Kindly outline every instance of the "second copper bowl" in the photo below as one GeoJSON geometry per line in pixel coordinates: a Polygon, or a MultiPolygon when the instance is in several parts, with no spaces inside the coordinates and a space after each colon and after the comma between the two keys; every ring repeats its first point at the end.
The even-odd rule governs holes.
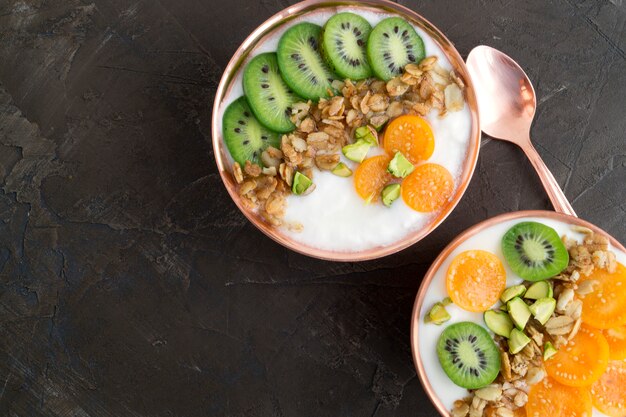
{"type": "MultiPolygon", "coordinates": [[[[522,220],[526,218],[546,219],[553,220],[574,226],[580,226],[590,229],[594,232],[608,237],[613,250],[622,252],[621,256],[626,256],[626,249],[614,238],[605,231],[587,221],[566,214],[550,211],[537,210],[533,211],[520,211],[503,214],[486,220],[477,224],[460,234],[446,246],[433,263],[422,280],[414,304],[411,321],[411,346],[414,364],[423,387],[431,401],[439,413],[445,417],[451,417],[450,411],[437,393],[426,372],[425,365],[426,360],[433,361],[432,355],[420,350],[420,344],[421,330],[423,326],[435,326],[432,324],[424,324],[423,320],[425,313],[431,306],[425,304],[426,296],[444,262],[449,259],[457,248],[469,239],[494,226],[513,220],[522,220]],[[425,360],[425,355],[430,357],[425,360]]],[[[448,380],[449,387],[456,387],[453,382],[448,380]]],[[[435,351],[436,339],[431,347],[435,351]]],[[[436,354],[433,359],[437,361],[436,354]]]]}

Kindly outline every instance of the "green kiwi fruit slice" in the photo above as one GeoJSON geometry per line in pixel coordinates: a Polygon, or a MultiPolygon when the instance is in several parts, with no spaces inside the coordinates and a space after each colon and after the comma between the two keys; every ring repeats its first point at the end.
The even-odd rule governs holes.
{"type": "Polygon", "coordinates": [[[569,262],[569,254],[556,231],[550,227],[540,223],[531,221],[518,223],[507,231],[502,240],[502,246],[503,254],[511,270],[524,279],[530,281],[540,281],[553,277],[565,269],[569,262]]]}
{"type": "Polygon", "coordinates": [[[353,13],[345,12],[336,14],[327,21],[324,27],[322,37],[322,54],[328,64],[336,74],[345,79],[358,80],[364,79],[369,77],[373,74],[366,56],[366,43],[371,30],[371,26],[367,20],[353,13]]]}
{"type": "Polygon", "coordinates": [[[288,29],[281,37],[278,44],[277,55],[279,68],[285,82],[295,93],[306,99],[317,100],[322,97],[328,97],[332,87],[331,83],[335,77],[321,56],[319,42],[322,28],[315,24],[304,22],[295,25],[288,29]]]}
{"type": "Polygon", "coordinates": [[[448,326],[442,333],[437,344],[437,354],[443,370],[456,385],[469,389],[477,389],[485,386],[493,382],[499,374],[501,363],[499,351],[492,338],[484,328],[472,322],[460,322],[448,326]]]}
{"type": "Polygon", "coordinates": [[[296,101],[301,101],[290,89],[281,77],[275,53],[263,53],[253,58],[247,65],[243,73],[243,89],[251,109],[258,120],[269,129],[276,132],[285,133],[292,131],[296,126],[290,121],[292,106],[296,101]]]}
{"type": "Polygon", "coordinates": [[[225,111],[222,120],[222,132],[225,144],[234,160],[243,166],[247,160],[260,165],[261,161],[260,157],[263,150],[269,146],[280,147],[280,136],[266,128],[256,119],[244,96],[242,96],[230,104],[225,111]]]}
{"type": "Polygon", "coordinates": [[[414,63],[419,63],[425,56],[425,49],[423,41],[412,26],[405,20],[399,17],[391,17],[383,20],[376,25],[370,34],[367,43],[367,53],[368,59],[374,73],[380,78],[387,81],[401,74],[403,69],[407,64],[414,63]]]}

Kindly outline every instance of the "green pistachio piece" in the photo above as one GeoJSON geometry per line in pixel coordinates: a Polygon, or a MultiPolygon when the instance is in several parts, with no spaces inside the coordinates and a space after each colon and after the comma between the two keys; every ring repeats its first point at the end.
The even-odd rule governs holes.
{"type": "Polygon", "coordinates": [[[339,162],[332,170],[331,172],[335,175],[342,177],[348,177],[352,175],[352,170],[346,165],[343,162],[339,162]]]}
{"type": "Polygon", "coordinates": [[[543,357],[544,361],[548,360],[549,359],[557,353],[558,351],[551,342],[546,342],[544,345],[543,357]]]}
{"type": "Polygon", "coordinates": [[[553,298],[540,298],[533,303],[529,308],[535,319],[539,321],[543,326],[549,320],[556,307],[556,300],[553,298]]]}
{"type": "Polygon", "coordinates": [[[381,193],[382,201],[385,206],[390,207],[393,202],[400,197],[401,189],[400,184],[394,183],[395,184],[390,184],[384,187],[381,193]]]}
{"type": "Polygon", "coordinates": [[[484,314],[483,318],[488,328],[496,334],[504,337],[509,338],[514,325],[510,317],[507,313],[501,311],[491,310],[487,310],[484,314]]]}
{"type": "Polygon", "coordinates": [[[404,178],[411,173],[414,169],[413,164],[406,159],[402,153],[396,152],[393,158],[389,163],[387,171],[396,177],[400,178],[404,178]]]}
{"type": "Polygon", "coordinates": [[[363,139],[359,139],[356,143],[344,146],[342,149],[343,154],[349,159],[355,162],[361,163],[365,158],[369,150],[372,145],[363,139]]]}
{"type": "Polygon", "coordinates": [[[425,318],[425,322],[429,323],[433,323],[439,325],[444,323],[448,321],[451,317],[441,302],[437,302],[431,309],[427,314],[425,318]]]}
{"type": "Polygon", "coordinates": [[[520,284],[521,285],[516,285],[505,289],[502,294],[501,293],[500,299],[503,303],[507,303],[510,300],[514,298],[519,296],[519,297],[523,296],[526,291],[526,287],[525,286],[520,284]]]}
{"type": "Polygon", "coordinates": [[[520,352],[527,344],[531,342],[531,339],[523,332],[517,328],[513,328],[510,333],[508,344],[509,344],[509,352],[512,354],[516,354],[520,352]]]}
{"type": "Polygon", "coordinates": [[[306,193],[306,192],[313,184],[312,180],[300,172],[296,172],[293,179],[292,188],[292,192],[296,195],[302,195],[306,193]]]}
{"type": "Polygon", "coordinates": [[[453,303],[452,299],[449,297],[445,297],[442,301],[441,303],[445,306],[447,306],[453,303]]]}
{"type": "Polygon", "coordinates": [[[360,140],[358,139],[363,139],[368,143],[373,146],[379,146],[377,131],[371,126],[367,125],[366,126],[362,126],[356,129],[355,134],[355,139],[360,140]]]}

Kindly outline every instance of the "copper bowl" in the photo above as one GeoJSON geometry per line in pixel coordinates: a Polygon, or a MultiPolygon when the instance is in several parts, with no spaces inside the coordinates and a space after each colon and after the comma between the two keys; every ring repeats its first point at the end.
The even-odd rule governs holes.
{"type": "MultiPolygon", "coordinates": [[[[428,290],[439,269],[453,251],[468,239],[493,226],[507,221],[530,217],[556,220],[573,225],[583,226],[608,237],[613,248],[626,254],[626,249],[614,238],[598,227],[586,221],[570,215],[549,211],[538,210],[534,211],[518,211],[497,216],[476,224],[459,235],[443,250],[433,263],[422,280],[414,305],[411,322],[411,346],[414,364],[423,387],[431,401],[441,416],[451,417],[450,412],[436,393],[427,376],[419,347],[420,328],[424,322],[419,319],[423,316],[424,302],[428,290]]],[[[451,386],[457,387],[450,381],[451,386]]]]}
{"type": "Polygon", "coordinates": [[[253,31],[236,51],[227,66],[217,89],[212,112],[212,141],[214,154],[220,175],[229,194],[239,209],[258,229],[278,243],[294,251],[316,258],[337,261],[360,261],[378,258],[395,253],[421,240],[439,225],[451,212],[460,200],[468,185],[476,165],[480,142],[480,132],[476,98],[473,86],[463,59],[450,41],[433,25],[421,16],[410,9],[387,0],[339,1],[307,0],[284,9],[270,18],[253,31]],[[343,7],[357,8],[372,11],[399,15],[421,28],[438,44],[447,56],[456,72],[461,76],[466,85],[466,99],[472,118],[471,135],[465,162],[457,190],[449,202],[427,226],[408,235],[393,244],[369,249],[357,252],[342,252],[319,249],[305,245],[288,237],[278,228],[273,227],[254,212],[245,208],[237,192],[236,184],[233,180],[230,159],[220,131],[221,119],[225,106],[225,100],[232,88],[238,73],[250,57],[254,56],[260,44],[287,23],[306,14],[321,12],[331,12],[336,13],[343,7]]]}

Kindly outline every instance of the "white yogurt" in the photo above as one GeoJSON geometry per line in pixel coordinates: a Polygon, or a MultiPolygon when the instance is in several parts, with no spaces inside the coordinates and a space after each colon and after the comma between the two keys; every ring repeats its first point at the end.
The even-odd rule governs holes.
{"type": "MultiPolygon", "coordinates": [[[[436,213],[418,213],[406,205],[400,197],[389,209],[380,203],[367,205],[354,189],[353,177],[341,178],[330,173],[316,170],[313,178],[316,188],[313,193],[303,197],[291,195],[287,198],[288,204],[285,219],[290,224],[301,224],[304,229],[300,232],[284,229],[283,233],[294,240],[311,247],[341,252],[355,252],[394,243],[410,233],[425,227],[434,218],[436,213]]],[[[445,118],[439,119],[435,110],[427,117],[434,132],[435,144],[434,153],[428,161],[442,165],[452,174],[458,187],[468,149],[471,132],[471,114],[466,104],[462,111],[448,113],[445,118]]],[[[255,54],[276,51],[279,38],[290,27],[303,21],[311,22],[322,26],[334,14],[330,12],[321,12],[297,18],[276,32],[255,50],[255,54]]],[[[424,41],[427,56],[437,55],[439,65],[448,70],[452,69],[450,62],[441,48],[421,28],[413,26],[424,41]]],[[[351,11],[357,13],[369,21],[372,26],[390,15],[351,7],[339,7],[340,11],[351,11]]],[[[242,83],[242,69],[233,80],[233,87],[223,104],[224,108],[243,94],[242,83]]],[[[358,165],[342,157],[344,162],[354,171],[358,165]]],[[[383,150],[371,149],[368,158],[383,150]]]]}
{"type": "MultiPolygon", "coordinates": [[[[423,319],[431,307],[437,302],[448,296],[446,289],[446,273],[449,266],[454,257],[463,251],[478,249],[488,251],[495,254],[502,260],[505,267],[507,278],[507,287],[521,283],[524,280],[511,271],[504,259],[501,248],[501,240],[506,231],[514,225],[522,221],[534,221],[542,223],[555,229],[559,236],[566,235],[571,238],[581,239],[582,235],[571,230],[571,225],[563,222],[540,218],[525,218],[512,220],[492,226],[473,236],[460,245],[444,260],[427,289],[423,304],[420,313],[420,321],[418,347],[427,378],[431,385],[435,394],[442,402],[448,410],[452,409],[454,401],[465,397],[469,394],[466,389],[456,386],[447,376],[440,365],[436,351],[436,344],[440,335],[447,325],[463,321],[472,321],[485,326],[482,313],[474,313],[466,311],[453,304],[446,307],[452,318],[443,326],[423,324],[423,319]]],[[[611,247],[616,254],[617,260],[621,263],[626,264],[626,254],[611,247]]],[[[597,417],[605,415],[594,409],[593,416],[597,417]]]]}

